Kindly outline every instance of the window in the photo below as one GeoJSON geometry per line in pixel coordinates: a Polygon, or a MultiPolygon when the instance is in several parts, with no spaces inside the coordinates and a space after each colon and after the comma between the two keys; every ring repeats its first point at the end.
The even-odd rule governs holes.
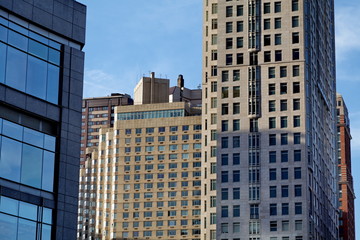
{"type": "Polygon", "coordinates": [[[154,128],[146,128],[146,132],[147,134],[154,133],[154,128]]]}
{"type": "Polygon", "coordinates": [[[271,129],[276,128],[276,118],[274,117],[270,117],[269,120],[269,129],[271,129]]]}
{"type": "Polygon", "coordinates": [[[276,91],[275,93],[276,89],[275,84],[269,84],[268,87],[268,95],[275,95],[276,91]]]}
{"type": "Polygon", "coordinates": [[[293,91],[294,95],[295,93],[299,93],[300,91],[300,83],[298,82],[294,82],[293,85],[293,91]]]}
{"type": "Polygon", "coordinates": [[[282,215],[289,215],[289,204],[287,203],[282,203],[282,215]]]}
{"type": "Polygon", "coordinates": [[[293,99],[293,110],[300,110],[300,99],[293,99]]]}
{"type": "Polygon", "coordinates": [[[268,70],[268,78],[270,79],[275,78],[275,67],[269,67],[268,70]]]}
{"type": "Polygon", "coordinates": [[[269,154],[269,163],[275,163],[276,161],[276,151],[270,151],[269,154]]]}
{"type": "Polygon", "coordinates": [[[295,167],[294,170],[294,179],[301,179],[302,175],[301,177],[301,167],[295,167]]]}
{"type": "Polygon", "coordinates": [[[294,150],[294,161],[301,161],[301,150],[294,150]]]}
{"type": "Polygon", "coordinates": [[[211,100],[211,108],[216,108],[217,106],[217,98],[216,97],[212,97],[211,100]]]}
{"type": "Polygon", "coordinates": [[[240,188],[233,188],[233,199],[235,200],[240,199],[240,188]]]}
{"type": "Polygon", "coordinates": [[[281,45],[282,43],[282,38],[281,34],[276,34],[274,35],[275,39],[275,45],[281,45]]]}
{"type": "Polygon", "coordinates": [[[277,196],[277,187],[275,186],[270,186],[269,189],[269,197],[272,198],[276,198],[277,196]]]}
{"type": "Polygon", "coordinates": [[[280,94],[287,94],[287,83],[280,83],[280,94]]]}
{"type": "Polygon", "coordinates": [[[228,223],[221,223],[221,233],[228,233],[229,231],[228,227],[228,223]]]}
{"type": "Polygon", "coordinates": [[[237,37],[236,46],[238,48],[243,48],[243,37],[237,37]]]}
{"type": "Polygon", "coordinates": [[[287,180],[288,178],[288,168],[282,168],[281,171],[281,180],[287,180]]]}
{"type": "Polygon", "coordinates": [[[277,13],[281,12],[281,2],[275,2],[274,5],[274,12],[277,13]]]}
{"type": "Polygon", "coordinates": [[[226,33],[232,33],[233,31],[233,23],[231,22],[226,22],[226,33]]]}
{"type": "Polygon", "coordinates": [[[240,112],[240,103],[233,103],[233,114],[239,114],[240,112]]]}
{"type": "Polygon", "coordinates": [[[271,7],[270,3],[264,3],[264,14],[266,14],[270,13],[271,9],[271,7]]]}
{"type": "Polygon", "coordinates": [[[234,153],[233,156],[233,165],[239,165],[240,163],[240,154],[238,153],[234,153]]]}
{"type": "Polygon", "coordinates": [[[271,60],[271,52],[269,51],[265,51],[264,54],[264,62],[270,62],[271,60]]]}
{"type": "Polygon", "coordinates": [[[280,29],[281,27],[281,18],[275,18],[274,28],[276,29],[280,29]]]}
{"type": "Polygon", "coordinates": [[[296,127],[300,127],[300,116],[294,116],[293,119],[293,126],[296,127]]]}
{"type": "Polygon", "coordinates": [[[237,5],[237,16],[243,16],[243,5],[237,5]]]}
{"type": "Polygon", "coordinates": [[[227,87],[222,87],[222,98],[228,98],[229,96],[229,88],[227,87]]]}
{"type": "Polygon", "coordinates": [[[294,32],[293,34],[292,32],[292,43],[295,44],[299,43],[299,33],[298,32],[294,32]]]}
{"type": "Polygon", "coordinates": [[[275,53],[275,61],[282,61],[282,51],[280,50],[276,50],[275,53]]]}
{"type": "Polygon", "coordinates": [[[298,65],[294,65],[293,68],[293,77],[299,76],[300,74],[300,66],[298,65]]]}
{"type": "Polygon", "coordinates": [[[295,220],[295,230],[298,231],[302,231],[302,220],[295,220]]]}
{"type": "Polygon", "coordinates": [[[276,107],[275,104],[276,104],[275,100],[270,100],[269,103],[269,112],[273,112],[276,111],[276,107]]]}
{"type": "Polygon", "coordinates": [[[283,150],[282,152],[281,150],[281,162],[288,162],[288,151],[287,150],[283,150]]]}
{"type": "Polygon", "coordinates": [[[221,140],[221,146],[223,149],[228,148],[228,137],[222,137],[221,140]]]}
{"type": "Polygon", "coordinates": [[[280,100],[280,111],[287,111],[287,100],[280,100]]]}
{"type": "Polygon", "coordinates": [[[295,60],[299,60],[300,58],[300,54],[299,49],[293,49],[292,52],[292,59],[295,60]]]}
{"type": "Polygon", "coordinates": [[[288,143],[288,134],[286,133],[282,133],[281,136],[281,145],[287,145],[288,143]]]}
{"type": "Polygon", "coordinates": [[[221,154],[221,165],[224,166],[228,165],[228,154],[221,154]]]}
{"type": "Polygon", "coordinates": [[[270,216],[276,216],[277,214],[277,204],[270,204],[269,207],[270,212],[270,216]]]}
{"type": "Polygon", "coordinates": [[[237,32],[243,32],[243,21],[237,21],[237,27],[236,25],[237,29],[237,32]]]}
{"type": "Polygon", "coordinates": [[[302,195],[302,186],[300,185],[295,185],[294,188],[294,196],[297,197],[301,197],[302,195]]]}
{"type": "Polygon", "coordinates": [[[264,46],[267,46],[271,45],[271,35],[264,35],[264,46]]]}
{"type": "Polygon", "coordinates": [[[288,197],[289,197],[289,189],[288,185],[285,185],[281,186],[281,197],[285,198],[288,197]]]}
{"type": "Polygon", "coordinates": [[[231,6],[227,6],[226,9],[226,17],[232,17],[233,15],[233,7],[231,6]]]}
{"type": "Polygon", "coordinates": [[[294,133],[294,144],[300,144],[300,135],[301,137],[300,133],[294,133]]]}
{"type": "Polygon", "coordinates": [[[269,134],[269,146],[273,146],[276,145],[276,134],[269,134]]]}
{"type": "Polygon", "coordinates": [[[233,81],[239,81],[240,79],[240,70],[234,70],[233,73],[233,81]]]}
{"type": "Polygon", "coordinates": [[[277,231],[277,221],[270,221],[270,231],[277,231]]]}
{"type": "Polygon", "coordinates": [[[292,16],[292,27],[294,28],[295,27],[299,27],[299,17],[298,16],[294,16],[293,18],[292,16]]]}
{"type": "MultiPolygon", "coordinates": [[[[289,231],[289,221],[282,221],[282,231],[289,231]]],[[[284,237],[283,238],[284,240],[284,237]]]]}
{"type": "Polygon", "coordinates": [[[288,124],[287,123],[287,116],[284,116],[280,118],[280,121],[281,125],[280,123],[281,126],[279,127],[283,128],[287,128],[288,124]]]}
{"type": "Polygon", "coordinates": [[[240,136],[233,136],[233,148],[239,148],[240,146],[240,136]]]}
{"type": "Polygon", "coordinates": [[[270,181],[275,180],[276,180],[276,169],[269,169],[269,179],[270,181]]]}
{"type": "Polygon", "coordinates": [[[217,34],[212,34],[211,43],[212,45],[216,45],[217,43],[217,34]]]}
{"type": "Polygon", "coordinates": [[[233,96],[234,98],[239,97],[240,97],[240,86],[234,86],[233,89],[233,96]]]}
{"type": "Polygon", "coordinates": [[[228,210],[228,206],[222,206],[221,209],[221,216],[222,218],[226,218],[229,217],[228,210]]]}
{"type": "Polygon", "coordinates": [[[234,205],[233,208],[233,217],[240,217],[240,205],[234,205]]]}
{"type": "Polygon", "coordinates": [[[233,38],[226,38],[226,49],[232,49],[233,45],[233,38]]]}
{"type": "Polygon", "coordinates": [[[269,30],[270,28],[270,19],[264,19],[264,30],[269,30]]]}
{"type": "Polygon", "coordinates": [[[243,64],[244,62],[243,53],[237,53],[236,57],[237,55],[237,62],[235,63],[239,64],[243,64]]]}
{"type": "Polygon", "coordinates": [[[239,170],[235,170],[234,172],[233,170],[233,182],[240,182],[240,171],[239,170]]]}
{"type": "Polygon", "coordinates": [[[233,61],[233,55],[231,54],[226,54],[226,65],[232,65],[233,61]]]}
{"type": "Polygon", "coordinates": [[[302,203],[301,202],[297,202],[296,204],[295,202],[295,214],[302,214],[302,203]]]}
{"type": "Polygon", "coordinates": [[[221,182],[226,183],[224,182],[228,182],[228,171],[222,171],[221,174],[221,182]]]}
{"type": "Polygon", "coordinates": [[[226,103],[227,104],[222,104],[222,115],[227,115],[229,113],[228,108],[228,104],[226,103]]]}
{"type": "Polygon", "coordinates": [[[211,60],[213,61],[217,60],[217,50],[211,50],[211,60]]]}
{"type": "Polygon", "coordinates": [[[228,200],[228,188],[222,188],[221,191],[221,200],[228,200]]]}
{"type": "Polygon", "coordinates": [[[287,67],[285,66],[281,66],[280,69],[280,77],[282,78],[287,77],[287,67]]]}

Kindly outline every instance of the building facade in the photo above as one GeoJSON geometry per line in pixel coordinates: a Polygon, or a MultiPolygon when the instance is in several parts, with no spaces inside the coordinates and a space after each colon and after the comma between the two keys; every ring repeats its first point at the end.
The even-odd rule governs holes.
{"type": "Polygon", "coordinates": [[[105,97],[87,98],[83,99],[82,104],[82,124],[81,145],[80,162],[83,163],[86,157],[86,147],[94,147],[98,146],[98,142],[99,130],[102,127],[109,128],[113,126],[114,120],[114,110],[115,106],[133,105],[133,100],[129,95],[125,94],[114,93],[109,96],[105,97]]]}
{"type": "Polygon", "coordinates": [[[353,185],[353,181],[351,163],[351,146],[350,121],[347,108],[343,98],[340,94],[337,94],[337,111],[338,153],[338,162],[339,184],[340,222],[339,227],[339,231],[340,239],[347,240],[355,240],[355,212],[354,205],[355,195],[353,185]]]}
{"type": "Polygon", "coordinates": [[[0,2],[0,239],[74,239],[76,235],[77,203],[78,199],[78,179],[81,120],[81,106],[83,82],[84,55],[82,51],[85,41],[86,6],[74,1],[52,0],[38,1],[4,0],[0,2]]]}
{"type": "Polygon", "coordinates": [[[212,239],[246,239],[255,240],[266,239],[273,240],[338,239],[336,147],[335,109],[336,105],[334,27],[334,1],[305,1],[301,0],[283,1],[263,1],[205,0],[203,18],[203,152],[204,164],[202,172],[203,192],[201,239],[205,240],[212,239]]]}

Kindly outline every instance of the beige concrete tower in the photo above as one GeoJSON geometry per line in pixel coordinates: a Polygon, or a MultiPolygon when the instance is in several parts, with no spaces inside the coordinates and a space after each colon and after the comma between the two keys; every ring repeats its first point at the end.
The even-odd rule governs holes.
{"type": "Polygon", "coordinates": [[[333,0],[314,1],[293,0],[289,1],[252,0],[246,1],[236,0],[204,0],[203,51],[203,152],[204,165],[202,177],[203,183],[203,200],[202,239],[248,239],[252,240],[267,239],[273,240],[304,239],[337,239],[338,224],[337,222],[335,138],[335,77],[333,0]]]}

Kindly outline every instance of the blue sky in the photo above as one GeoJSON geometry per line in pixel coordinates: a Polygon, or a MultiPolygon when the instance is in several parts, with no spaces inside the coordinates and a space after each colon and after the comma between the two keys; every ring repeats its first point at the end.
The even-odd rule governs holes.
{"type": "MultiPolygon", "coordinates": [[[[150,71],[155,71],[157,76],[166,77],[172,80],[171,85],[175,85],[175,80],[179,74],[183,74],[185,79],[185,87],[196,88],[201,82],[201,58],[202,46],[201,42],[202,30],[202,0],[116,0],[96,1],[80,0],[88,6],[87,28],[85,74],[84,97],[106,96],[113,92],[117,92],[133,94],[133,89],[138,81],[143,75],[148,76],[150,71]]],[[[360,89],[360,0],[335,0],[337,61],[337,91],[343,95],[349,109],[351,122],[353,172],[355,184],[355,192],[360,194],[360,174],[355,170],[360,169],[360,98],[358,94],[360,89]]],[[[360,217],[360,203],[357,199],[356,213],[360,217]]],[[[357,229],[360,229],[360,221],[358,216],[357,229]]],[[[360,230],[357,234],[360,238],[360,230]]]]}

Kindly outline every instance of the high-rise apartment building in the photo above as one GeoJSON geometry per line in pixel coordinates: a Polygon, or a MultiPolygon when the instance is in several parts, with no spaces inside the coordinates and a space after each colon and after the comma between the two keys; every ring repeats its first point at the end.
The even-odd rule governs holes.
{"type": "Polygon", "coordinates": [[[1,0],[0,5],[0,239],[75,239],[78,195],[78,179],[81,121],[81,110],[84,54],[82,51],[85,41],[86,6],[72,0],[23,1],[19,0],[1,0]]]}
{"type": "Polygon", "coordinates": [[[114,120],[114,109],[116,106],[131,105],[133,104],[133,101],[129,95],[125,94],[114,93],[110,96],[104,97],[86,98],[82,100],[82,124],[81,147],[80,161],[82,164],[85,160],[86,156],[85,152],[87,147],[98,146],[98,142],[99,130],[102,127],[109,128],[113,126],[114,120]]]}
{"type": "MultiPolygon", "coordinates": [[[[186,93],[186,101],[169,103],[169,88],[166,88],[167,99],[163,98],[160,103],[125,106],[118,106],[114,108],[114,123],[112,128],[101,127],[99,132],[98,147],[87,148],[87,158],[80,172],[80,184],[78,230],[78,239],[200,239],[201,197],[201,110],[198,100],[198,94],[188,95],[191,90],[183,88],[186,93]]],[[[136,89],[143,94],[135,94],[135,102],[142,102],[137,98],[157,99],[150,96],[159,92],[158,86],[153,89],[145,84],[138,84],[136,89]]],[[[171,88],[170,93],[175,99],[179,99],[180,93],[171,88]]],[[[162,83],[168,86],[168,80],[161,79],[162,83]]]]}
{"type": "Polygon", "coordinates": [[[353,185],[353,181],[351,165],[351,146],[350,121],[347,108],[343,98],[340,94],[337,94],[337,120],[338,162],[339,184],[339,202],[340,214],[339,235],[340,239],[347,240],[355,240],[355,215],[354,203],[355,195],[353,185]]]}
{"type": "Polygon", "coordinates": [[[202,180],[203,184],[202,226],[201,235],[203,240],[214,239],[285,240],[338,239],[336,135],[336,107],[334,21],[334,2],[330,0],[314,1],[292,0],[286,1],[254,0],[246,1],[224,0],[204,0],[203,49],[203,166],[202,180]],[[216,200],[216,204],[210,204],[216,200]]]}

